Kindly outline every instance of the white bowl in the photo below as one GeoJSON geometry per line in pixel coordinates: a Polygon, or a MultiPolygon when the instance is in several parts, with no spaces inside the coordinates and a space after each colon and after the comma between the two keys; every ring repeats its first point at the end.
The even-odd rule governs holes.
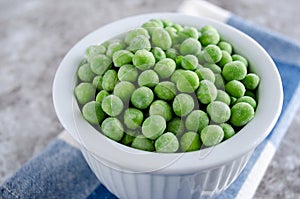
{"type": "Polygon", "coordinates": [[[263,141],[273,128],[281,112],[283,98],[282,83],[277,69],[271,58],[261,46],[247,35],[225,24],[208,19],[173,13],[153,13],[126,18],[106,25],[89,34],[77,43],[67,54],[58,68],[53,85],[53,97],[55,109],[59,119],[64,127],[80,145],[83,153],[90,167],[101,182],[113,193],[120,198],[136,199],[151,198],[159,199],[174,198],[198,198],[202,196],[212,196],[220,193],[232,183],[241,172],[256,146],[263,141]],[[76,73],[78,65],[84,54],[87,47],[94,44],[101,43],[115,36],[140,26],[151,18],[167,19],[174,22],[199,28],[205,25],[211,25],[218,29],[223,39],[233,44],[235,51],[250,59],[251,69],[261,77],[258,93],[259,101],[254,119],[243,128],[233,137],[216,146],[193,152],[184,153],[166,154],[142,151],[124,146],[105,137],[83,119],[79,108],[73,93],[76,82],[76,73]]]}

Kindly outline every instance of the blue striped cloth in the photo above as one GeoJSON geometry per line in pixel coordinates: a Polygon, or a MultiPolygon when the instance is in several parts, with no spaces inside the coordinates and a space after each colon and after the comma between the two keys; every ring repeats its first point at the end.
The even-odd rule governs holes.
{"type": "MultiPolygon", "coordinates": [[[[269,136],[258,146],[241,174],[231,186],[216,198],[251,198],[260,182],[285,133],[293,118],[300,102],[300,45],[280,35],[260,27],[256,25],[217,7],[201,1],[190,0],[185,2],[179,10],[181,12],[196,15],[212,16],[217,20],[222,21],[244,32],[253,38],[265,48],[274,60],[277,66],[281,76],[283,84],[284,96],[283,111],[276,125],[269,136]],[[206,12],[200,12],[204,8],[206,12]]],[[[28,162],[0,187],[0,198],[85,198],[112,199],[116,197],[107,190],[97,179],[88,166],[79,149],[64,139],[58,138],[51,142],[45,150],[39,155],[28,162]]]]}

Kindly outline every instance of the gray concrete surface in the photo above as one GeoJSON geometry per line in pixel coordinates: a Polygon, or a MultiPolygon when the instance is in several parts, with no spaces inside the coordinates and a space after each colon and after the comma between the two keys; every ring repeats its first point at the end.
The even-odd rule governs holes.
{"type": "MultiPolygon", "coordinates": [[[[182,0],[176,0],[171,1],[165,0],[110,0],[72,1],[64,0],[56,1],[46,0],[42,1],[36,0],[0,0],[0,184],[18,168],[32,157],[37,154],[63,129],[56,117],[52,103],[51,87],[55,72],[64,55],[78,40],[91,31],[105,24],[123,17],[140,13],[159,11],[176,11],[182,0]]],[[[255,198],[300,198],[300,151],[298,147],[300,140],[299,130],[300,126],[300,111],[299,109],[280,147],[268,169],[257,191],[255,198]]],[[[275,1],[267,0],[262,1],[258,0],[249,1],[245,0],[234,0],[228,1],[210,0],[214,3],[260,25],[270,28],[296,40],[300,42],[300,12],[300,4],[298,0],[279,0],[275,1]]]]}

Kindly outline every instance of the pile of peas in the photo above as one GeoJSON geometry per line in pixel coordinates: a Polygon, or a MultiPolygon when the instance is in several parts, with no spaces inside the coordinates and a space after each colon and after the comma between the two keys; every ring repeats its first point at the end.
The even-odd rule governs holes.
{"type": "Polygon", "coordinates": [[[78,83],[75,88],[74,92],[81,109],[84,118],[107,137],[128,146],[142,150],[168,153],[193,151],[216,145],[225,140],[230,138],[253,118],[257,104],[256,92],[260,79],[258,75],[250,71],[250,64],[246,58],[234,51],[232,44],[223,40],[218,32],[214,27],[207,25],[199,29],[193,27],[180,25],[167,20],[151,19],[138,28],[129,31],[120,39],[112,39],[101,44],[88,47],[85,56],[79,65],[78,74],[78,83]]]}

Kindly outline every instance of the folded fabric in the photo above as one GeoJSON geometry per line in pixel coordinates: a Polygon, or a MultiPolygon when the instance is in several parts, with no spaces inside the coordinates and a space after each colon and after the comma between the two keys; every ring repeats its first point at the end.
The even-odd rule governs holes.
{"type": "MultiPolygon", "coordinates": [[[[280,35],[259,27],[220,8],[206,2],[202,1],[189,0],[184,2],[179,10],[181,13],[210,17],[228,24],[244,32],[253,38],[265,48],[276,63],[282,79],[284,92],[284,100],[282,113],[276,125],[269,136],[256,149],[249,161],[244,170],[233,184],[217,198],[251,198],[254,194],[256,189],[262,178],[294,115],[300,102],[300,45],[280,35]]],[[[88,166],[76,144],[72,143],[66,134],[62,134],[61,136],[50,143],[42,153],[27,163],[0,187],[0,198],[89,198],[108,199],[116,197],[107,190],[97,179],[88,166]]]]}

